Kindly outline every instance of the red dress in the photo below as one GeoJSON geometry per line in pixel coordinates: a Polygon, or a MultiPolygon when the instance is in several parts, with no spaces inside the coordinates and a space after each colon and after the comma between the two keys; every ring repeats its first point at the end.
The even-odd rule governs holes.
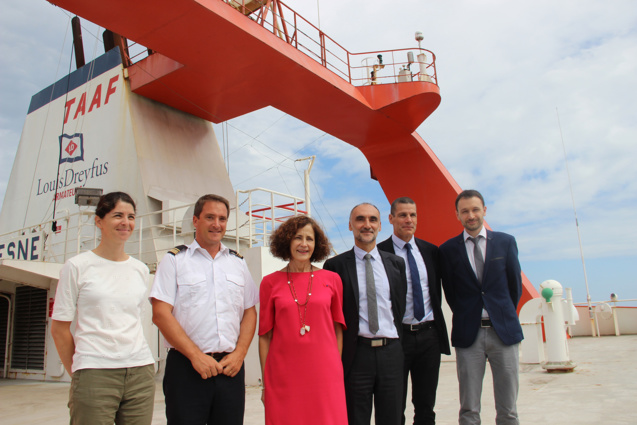
{"type": "MultiPolygon", "coordinates": [[[[314,274],[310,300],[306,307],[305,324],[311,328],[302,336],[300,332],[305,307],[300,307],[300,314],[289,287],[286,272],[275,272],[264,277],[260,286],[260,305],[259,336],[273,331],[264,371],[265,403],[265,413],[266,425],[300,424],[309,425],[347,425],[347,417],[342,362],[338,350],[334,326],[335,321],[345,326],[342,308],[342,283],[338,274],[325,270],[316,270],[314,274]]],[[[299,303],[303,304],[307,297],[310,272],[290,274],[299,303]]]]}

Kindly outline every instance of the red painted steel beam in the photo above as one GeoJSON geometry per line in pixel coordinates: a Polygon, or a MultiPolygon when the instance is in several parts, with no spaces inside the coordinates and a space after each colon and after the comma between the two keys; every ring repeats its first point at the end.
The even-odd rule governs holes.
{"type": "MultiPolygon", "coordinates": [[[[82,0],[48,0],[54,4],[158,52],[128,68],[131,89],[136,93],[207,120],[218,123],[269,106],[279,109],[360,149],[367,158],[389,201],[399,196],[411,196],[419,206],[418,236],[438,244],[461,232],[461,227],[454,214],[454,201],[460,187],[415,130],[440,104],[440,93],[437,85],[427,82],[414,82],[356,87],[220,0],[111,0],[105,3],[82,0]]],[[[525,277],[523,301],[540,295],[525,277]]]]}

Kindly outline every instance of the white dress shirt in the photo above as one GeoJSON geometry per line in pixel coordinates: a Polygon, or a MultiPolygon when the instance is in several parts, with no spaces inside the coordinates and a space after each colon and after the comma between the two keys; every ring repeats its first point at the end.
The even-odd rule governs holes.
{"type": "MultiPolygon", "coordinates": [[[[240,331],[240,325],[243,318],[244,310],[252,307],[258,303],[258,290],[251,276],[244,260],[231,253],[227,247],[222,244],[219,253],[214,258],[194,240],[186,250],[175,255],[166,254],[158,267],[150,296],[173,306],[172,313],[188,336],[204,353],[217,352],[234,352],[240,331]]],[[[167,340],[165,346],[172,348],[167,340]]]]}
{"type": "Polygon", "coordinates": [[[410,241],[406,242],[401,239],[392,233],[392,238],[395,253],[400,256],[405,260],[407,279],[406,311],[402,321],[405,324],[418,324],[420,321],[414,318],[414,309],[412,283],[410,268],[405,245],[408,243],[412,246],[412,254],[417,265],[424,301],[424,307],[425,315],[422,321],[434,321],[434,315],[429,294],[427,269],[421,254],[415,242],[415,238],[413,236],[410,241]]]}
{"type": "Polygon", "coordinates": [[[389,282],[381,257],[376,247],[369,253],[372,256],[371,261],[373,269],[377,298],[379,329],[375,335],[370,332],[369,327],[367,299],[366,277],[366,273],[364,256],[368,253],[355,245],[354,250],[356,261],[356,266],[359,294],[359,335],[368,338],[398,338],[398,333],[393,320],[393,313],[391,307],[391,302],[389,282]]]}

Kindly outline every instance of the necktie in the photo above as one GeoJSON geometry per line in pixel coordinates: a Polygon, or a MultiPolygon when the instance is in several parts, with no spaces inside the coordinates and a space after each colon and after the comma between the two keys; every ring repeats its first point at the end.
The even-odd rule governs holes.
{"type": "Polygon", "coordinates": [[[366,282],[368,314],[369,326],[370,332],[375,335],[378,332],[379,328],[378,316],[377,299],[373,268],[371,262],[372,257],[369,253],[364,256],[365,264],[366,282]]]}
{"type": "Polygon", "coordinates": [[[412,246],[408,243],[404,245],[407,250],[407,257],[410,271],[413,297],[414,315],[415,319],[420,321],[425,317],[424,306],[424,302],[422,289],[420,281],[420,277],[415,259],[412,253],[412,246]]]}
{"type": "Polygon", "coordinates": [[[482,236],[480,235],[474,238],[472,237],[467,238],[474,244],[474,259],[476,271],[476,275],[479,282],[482,283],[483,274],[484,268],[484,261],[482,253],[479,247],[479,240],[482,236]]]}

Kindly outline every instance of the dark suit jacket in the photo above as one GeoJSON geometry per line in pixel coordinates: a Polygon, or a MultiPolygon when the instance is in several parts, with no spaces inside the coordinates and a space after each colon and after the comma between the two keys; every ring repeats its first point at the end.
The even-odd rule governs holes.
{"type": "MultiPolygon", "coordinates": [[[[343,283],[343,311],[347,328],[343,333],[343,348],[342,357],[345,377],[347,377],[355,355],[359,330],[359,292],[354,249],[329,259],[325,262],[323,268],[335,272],[340,275],[343,283]]],[[[404,261],[401,257],[379,250],[387,275],[390,287],[390,295],[394,322],[400,337],[402,337],[402,320],[405,311],[406,295],[406,272],[404,261]]]]}
{"type": "Polygon", "coordinates": [[[454,347],[466,348],[472,345],[480,327],[481,311],[484,304],[496,332],[504,344],[511,345],[521,341],[523,336],[516,310],[522,291],[521,269],[519,264],[517,244],[513,236],[504,233],[487,231],[487,245],[482,285],[481,286],[471,267],[462,234],[451,239],[439,247],[442,283],[447,301],[453,312],[452,333],[451,340],[454,347]]]}
{"type": "MultiPolygon", "coordinates": [[[[439,255],[437,246],[421,239],[415,238],[415,242],[420,252],[426,267],[428,279],[429,295],[434,314],[435,324],[439,339],[439,344],[441,353],[450,354],[450,348],[446,325],[441,306],[442,293],[441,280],[439,270],[439,255]]],[[[378,249],[395,254],[394,244],[391,235],[388,239],[382,242],[377,245],[378,249]]]]}

